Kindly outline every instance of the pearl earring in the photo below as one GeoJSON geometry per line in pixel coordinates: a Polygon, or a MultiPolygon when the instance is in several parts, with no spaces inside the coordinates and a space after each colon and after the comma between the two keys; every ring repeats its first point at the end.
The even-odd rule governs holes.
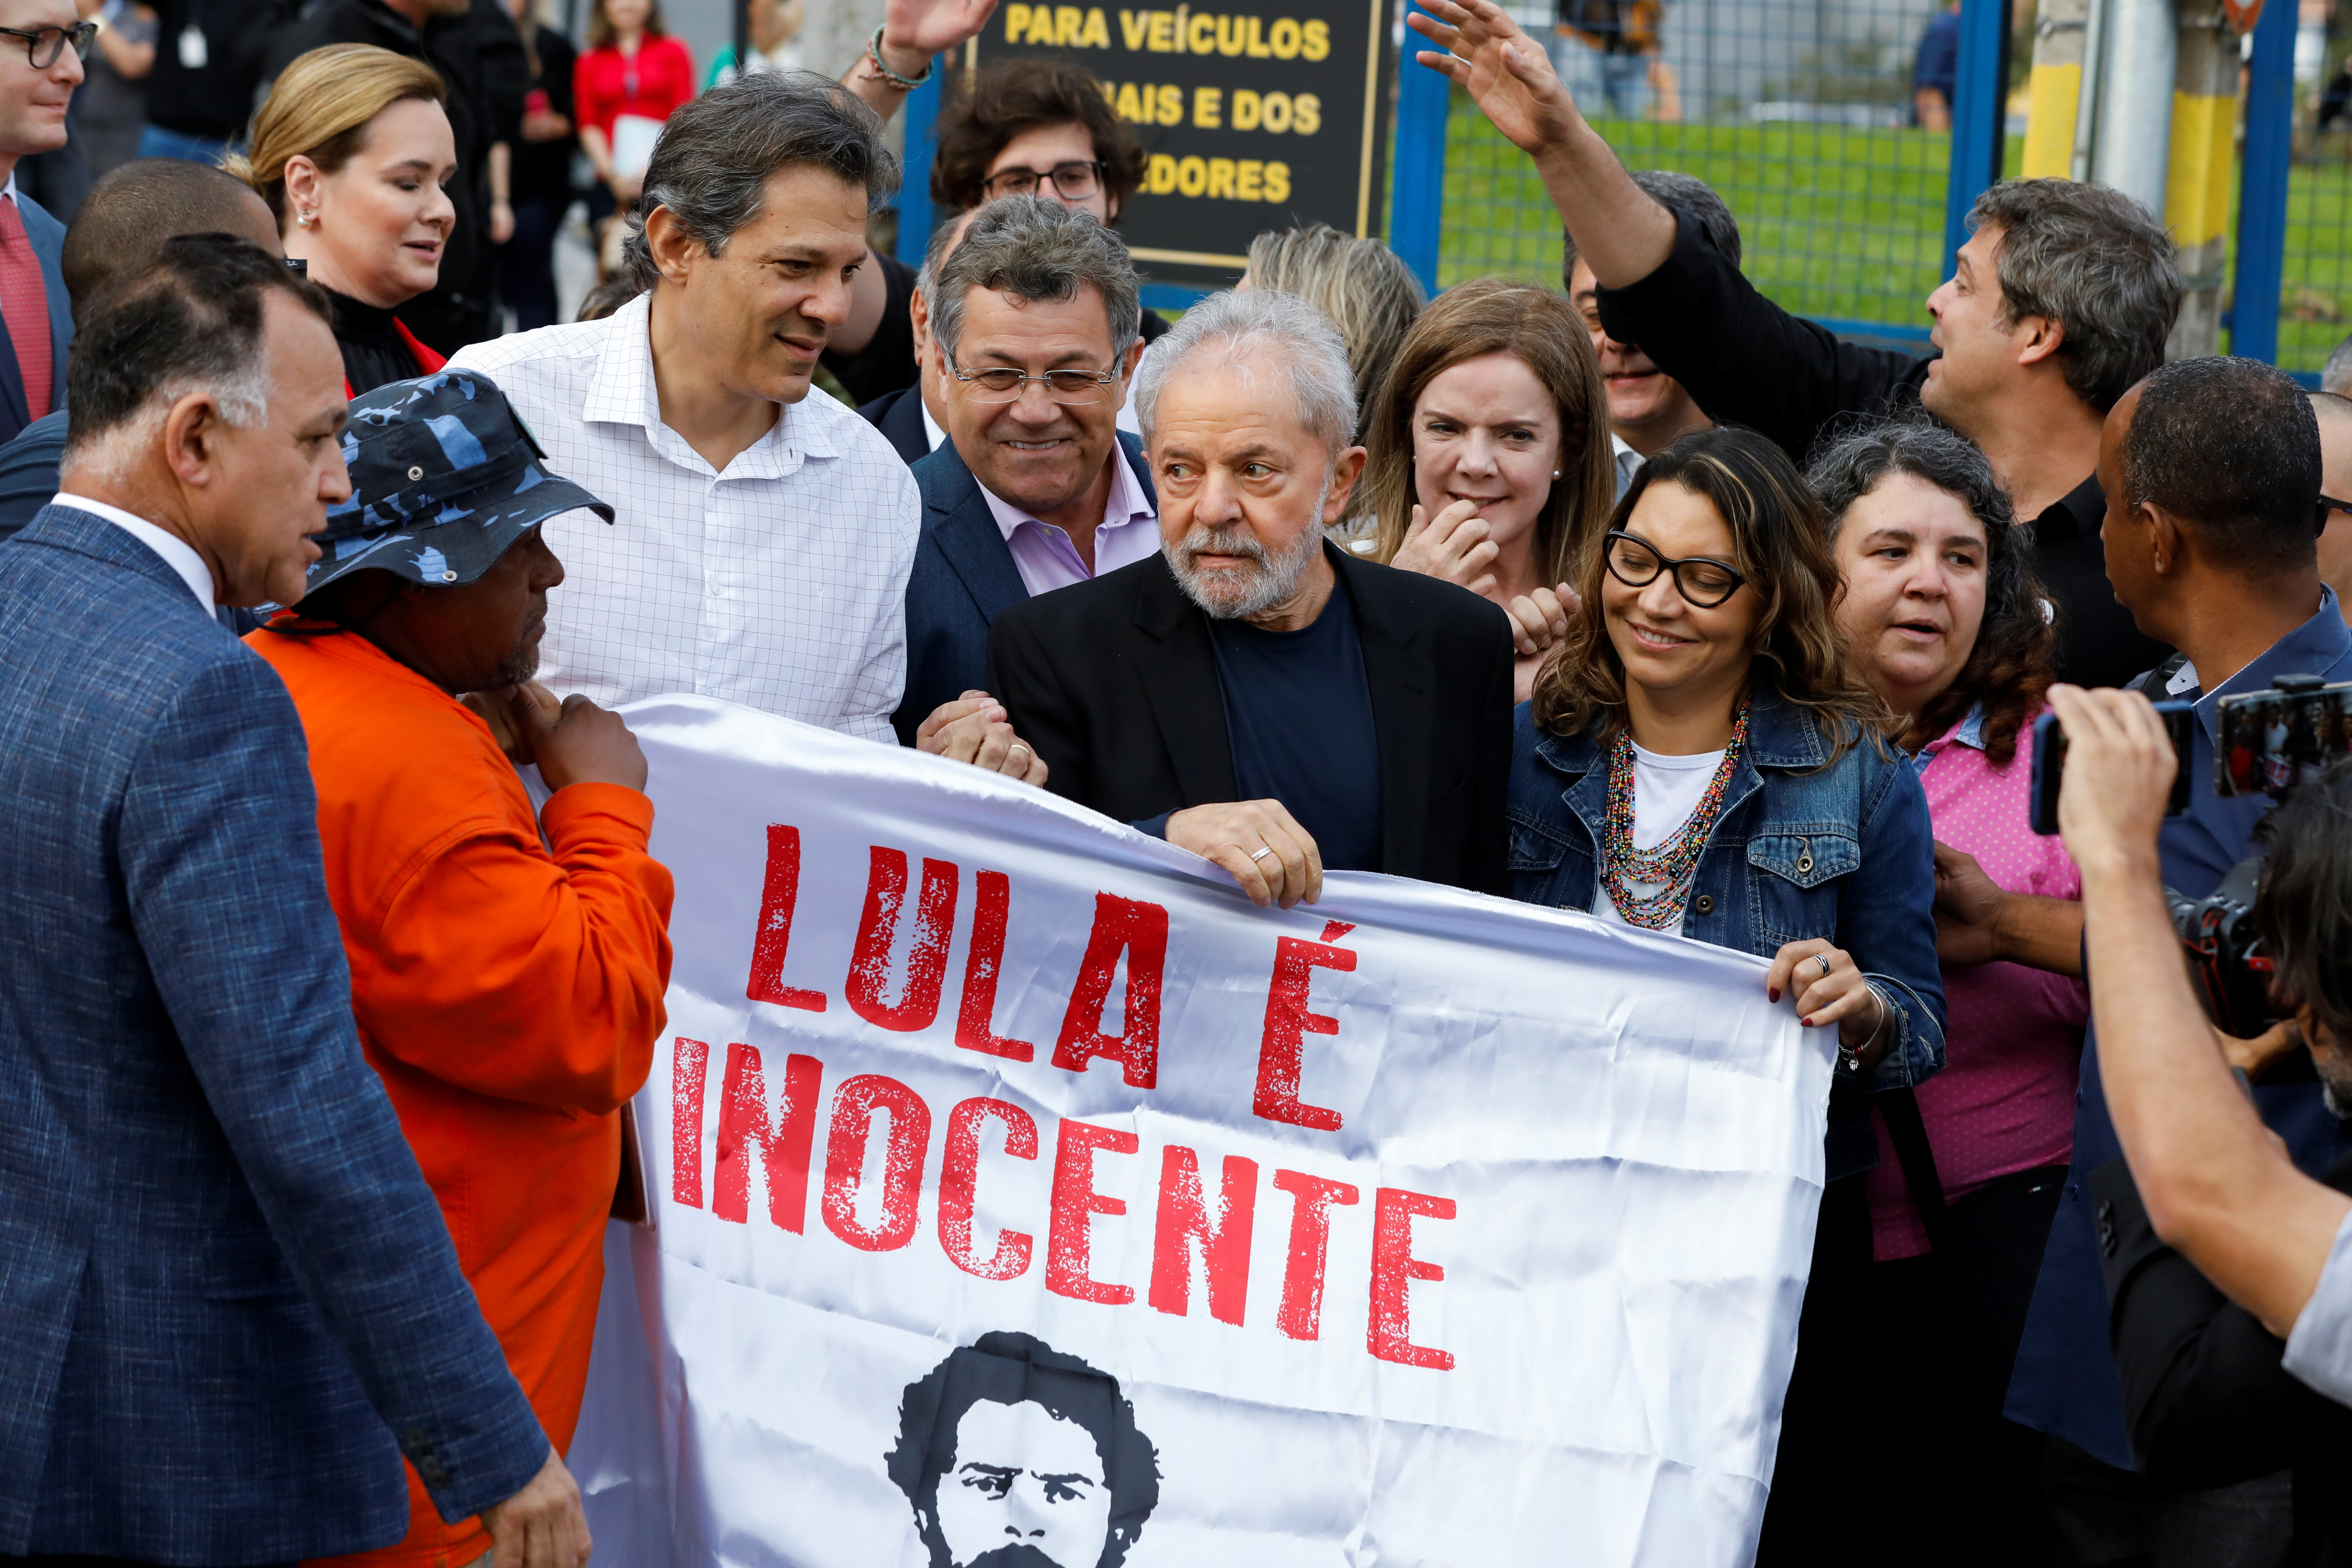
{"type": "Polygon", "coordinates": [[[314,215],[308,211],[304,211],[298,214],[298,224],[306,228],[311,226],[314,222],[314,215]]]}

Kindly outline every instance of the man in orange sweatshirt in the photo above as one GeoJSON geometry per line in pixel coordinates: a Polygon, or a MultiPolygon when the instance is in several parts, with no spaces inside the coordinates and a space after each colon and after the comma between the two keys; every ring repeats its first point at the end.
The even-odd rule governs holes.
{"type": "MultiPolygon", "coordinates": [[[[353,402],[343,440],[353,495],[331,514],[302,602],[247,637],[290,689],[310,744],[329,889],[348,954],[359,1034],[439,1204],[483,1312],[552,1441],[568,1448],[580,1410],[603,1272],[603,1235],[622,1171],[622,1106],[644,1083],[665,1013],[672,879],[646,848],[653,818],[643,752],[619,717],[578,696],[555,710],[526,691],[560,564],[541,533],[547,518],[585,506],[612,521],[612,508],[545,469],[530,436],[488,379],[462,371],[389,384],[353,402]],[[552,795],[540,810],[466,692],[511,715],[509,728],[552,795]]],[[[476,1521],[444,1524],[411,1470],[411,1529],[403,1542],[345,1562],[409,1568],[460,1568],[487,1559],[490,1541],[476,1521]]]]}

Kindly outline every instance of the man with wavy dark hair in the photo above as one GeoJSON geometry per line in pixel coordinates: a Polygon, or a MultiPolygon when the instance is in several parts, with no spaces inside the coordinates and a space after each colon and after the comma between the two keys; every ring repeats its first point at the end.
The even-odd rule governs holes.
{"type": "MultiPolygon", "coordinates": [[[[929,193],[943,223],[999,196],[1034,194],[1111,225],[1142,183],[1146,157],[1133,134],[1113,110],[1099,81],[1081,65],[1057,59],[1021,58],[992,64],[975,74],[969,88],[949,97],[937,120],[929,193]]],[[[909,312],[916,271],[895,258],[877,253],[854,281],[851,314],[832,336],[824,363],[857,403],[866,404],[917,383],[916,342],[909,312]]],[[[1146,311],[1141,331],[1147,344],[1167,330],[1166,321],[1146,311]]]]}
{"type": "Polygon", "coordinates": [[[1936,353],[1921,356],[1852,343],[1766,300],[1708,237],[1696,216],[1643,191],[1544,62],[1544,52],[1491,0],[1436,0],[1412,26],[1452,54],[1418,57],[1468,90],[1495,126],[1532,157],[1598,285],[1597,312],[1611,338],[1638,344],[1716,420],[1759,428],[1801,462],[1824,430],[1843,416],[1921,402],[1984,450],[2033,529],[2033,566],[2057,603],[2061,676],[2084,685],[2118,685],[2165,657],[2117,605],[2103,571],[2098,528],[2105,508],[2095,477],[2102,419],[2126,389],[2160,365],[2183,293],[2172,244],[2160,221],[2126,195],[2088,184],[2053,179],[2002,181],[1978,197],[1953,275],[1927,298],[1936,353]]]}
{"type": "Polygon", "coordinates": [[[933,1568],[1118,1568],[1160,1500],[1157,1449],[1137,1426],[1132,1407],[1110,1375],[1025,1333],[996,1331],[955,1352],[904,1392],[898,1442],[886,1458],[889,1475],[908,1498],[933,1568]]]}

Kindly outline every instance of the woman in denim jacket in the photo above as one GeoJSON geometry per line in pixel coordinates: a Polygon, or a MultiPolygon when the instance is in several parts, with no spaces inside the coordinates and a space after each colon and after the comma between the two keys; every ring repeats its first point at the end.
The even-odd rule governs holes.
{"type": "Polygon", "coordinates": [[[1943,990],[1936,965],[1936,866],[1919,777],[1877,739],[1880,700],[1849,672],[1837,632],[1837,572],[1814,497],[1780,449],[1750,430],[1697,430],[1653,456],[1619,503],[1608,536],[1582,562],[1584,610],[1518,715],[1509,778],[1512,896],[1773,958],[1764,986],[1776,1002],[1787,991],[1811,1028],[1837,1025],[1839,1068],[1830,1098],[1829,1181],[1851,1179],[1878,1162],[1867,1090],[1918,1083],[1943,1066],[1943,990]]]}
{"type": "MultiPolygon", "coordinates": [[[[1852,1448],[1857,1412],[1868,1407],[1871,1353],[1895,1326],[1873,1321],[1853,1288],[1872,1258],[1864,1175],[1878,1160],[1869,1091],[1915,1085],[1944,1065],[1944,1003],[1935,947],[1933,855],[1927,801],[1914,768],[1878,739],[1888,715],[1880,700],[1850,672],[1834,616],[1841,583],[1819,504],[1779,447],[1747,430],[1719,427],[1684,436],[1647,461],[1617,507],[1609,533],[1580,563],[1582,611],[1517,716],[1507,804],[1513,896],[1773,958],[1763,984],[1773,1001],[1787,993],[1808,1026],[1837,1028],[1840,1052],[1829,1108],[1826,1190],[1781,1430],[1778,1473],[1793,1478],[1834,1464],[1863,1480],[1870,1464],[1852,1448]]],[[[1835,1516],[1775,1489],[1761,1531],[1759,1564],[1810,1559],[1838,1540],[1835,1516]]]]}
{"type": "Polygon", "coordinates": [[[1817,502],[1778,447],[1748,430],[1717,427],[1683,437],[1650,458],[1615,510],[1611,531],[1581,564],[1583,613],[1517,714],[1508,804],[1513,896],[1774,958],[1764,984],[1773,1000],[1789,992],[1808,1026],[1837,1026],[1841,1056],[1828,1118],[1827,1180],[1858,1176],[1877,1163],[1867,1090],[1917,1084],[1942,1067],[1944,1005],[1935,950],[1933,857],[1926,798],[1910,765],[1878,741],[1881,700],[1849,672],[1833,613],[1840,582],[1817,502]]]}

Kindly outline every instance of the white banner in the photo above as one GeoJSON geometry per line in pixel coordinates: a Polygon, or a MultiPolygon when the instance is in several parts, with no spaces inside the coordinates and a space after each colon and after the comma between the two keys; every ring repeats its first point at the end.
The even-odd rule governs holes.
{"type": "Polygon", "coordinates": [[[1765,1000],[1762,962],[1711,947],[1399,879],[1334,874],[1318,907],[1259,910],[1204,862],[1053,796],[970,769],[702,699],[660,699],[626,710],[651,759],[656,852],[677,879],[668,1027],[636,1110],[653,1226],[615,1226],[588,1405],[570,1459],[590,1498],[599,1564],[639,1568],[1096,1568],[1214,1564],[1737,1564],[1754,1552],[1818,1207],[1832,1045],[1765,1000]]]}

